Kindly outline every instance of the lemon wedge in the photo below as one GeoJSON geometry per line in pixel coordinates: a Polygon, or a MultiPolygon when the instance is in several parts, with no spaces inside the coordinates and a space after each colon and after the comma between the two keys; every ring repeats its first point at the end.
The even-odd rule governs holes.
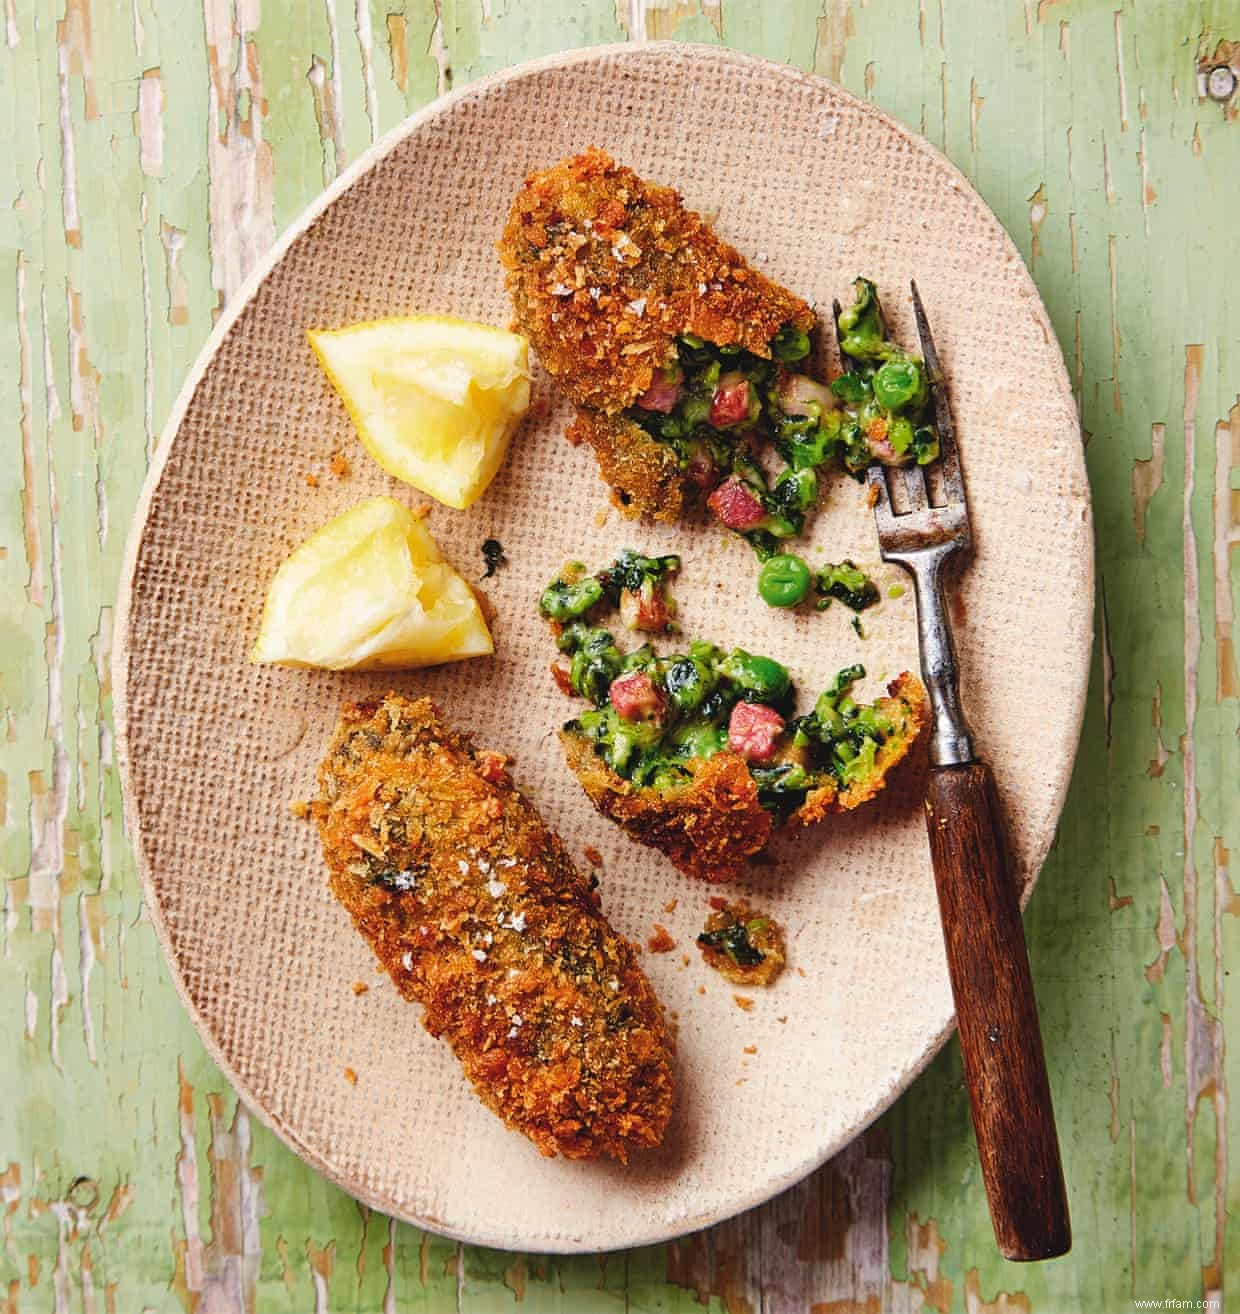
{"type": "Polygon", "coordinates": [[[337,517],[303,543],[280,567],[268,590],[259,637],[251,652],[251,661],[297,667],[368,669],[421,667],[491,653],[494,645],[472,589],[444,559],[425,524],[407,508],[390,498],[374,497],[337,517]]]}
{"type": "Polygon", "coordinates": [[[481,324],[443,316],[415,316],[362,323],[339,330],[309,330],[308,338],[327,374],[344,401],[366,449],[387,472],[453,508],[467,508],[485,491],[503,461],[511,435],[530,404],[528,341],[522,336],[481,324]]]}

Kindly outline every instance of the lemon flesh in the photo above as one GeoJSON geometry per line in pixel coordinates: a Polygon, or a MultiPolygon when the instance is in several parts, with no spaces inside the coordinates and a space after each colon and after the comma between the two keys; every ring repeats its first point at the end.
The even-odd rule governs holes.
{"type": "Polygon", "coordinates": [[[473,591],[444,559],[424,522],[392,498],[374,497],[336,518],[304,542],[280,567],[268,590],[259,637],[251,652],[252,661],[297,667],[359,670],[420,667],[491,653],[494,645],[473,591]]]}
{"type": "Polygon", "coordinates": [[[416,316],[368,322],[337,330],[311,330],[307,337],[332,383],[342,397],[366,449],[387,472],[453,508],[467,508],[485,491],[503,461],[512,433],[529,406],[528,341],[522,336],[480,324],[443,316],[416,316]]]}

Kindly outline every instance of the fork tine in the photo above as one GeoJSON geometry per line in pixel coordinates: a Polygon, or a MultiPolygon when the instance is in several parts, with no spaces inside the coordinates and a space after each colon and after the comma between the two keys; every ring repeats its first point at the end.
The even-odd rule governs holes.
{"type": "Polygon", "coordinates": [[[886,468],[880,464],[874,463],[866,468],[866,478],[871,492],[872,508],[880,540],[890,531],[895,528],[895,519],[886,478],[886,468]]]}
{"type": "Polygon", "coordinates": [[[915,465],[902,466],[903,482],[910,506],[910,510],[914,512],[924,510],[928,503],[927,487],[924,473],[922,467],[915,465]]]}
{"type": "Polygon", "coordinates": [[[935,409],[935,418],[940,440],[940,465],[946,497],[949,503],[965,501],[965,492],[958,457],[947,386],[924,307],[915,280],[911,280],[910,285],[915,317],[935,409]]]}

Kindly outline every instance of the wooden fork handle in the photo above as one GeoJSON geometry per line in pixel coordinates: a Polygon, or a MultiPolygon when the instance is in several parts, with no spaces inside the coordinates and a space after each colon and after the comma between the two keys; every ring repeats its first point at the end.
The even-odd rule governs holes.
{"type": "Polygon", "coordinates": [[[966,1079],[983,1176],[997,1242],[1008,1260],[1042,1260],[1067,1253],[1071,1243],[1068,1206],[1016,884],[1007,863],[1001,812],[992,773],[984,763],[931,769],[926,800],[927,823],[966,1079]]]}

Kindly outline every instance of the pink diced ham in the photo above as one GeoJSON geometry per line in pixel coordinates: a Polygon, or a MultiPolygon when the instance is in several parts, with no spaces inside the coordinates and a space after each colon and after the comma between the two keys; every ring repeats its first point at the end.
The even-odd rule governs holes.
{"type": "Polygon", "coordinates": [[[764,519],[765,512],[759,500],[742,479],[733,475],[718,486],[707,500],[707,504],[721,522],[730,529],[742,531],[754,528],[764,519]]]}
{"type": "Polygon", "coordinates": [[[785,726],[784,719],[773,709],[761,704],[741,702],[734,705],[729,722],[728,747],[749,762],[764,763],[770,761],[774,754],[776,743],[785,726]]]}
{"type": "Polygon", "coordinates": [[[635,721],[658,720],[663,711],[663,701],[661,693],[654,685],[649,675],[638,670],[620,676],[610,684],[610,700],[617,714],[626,720],[635,721]]]}
{"type": "Polygon", "coordinates": [[[636,405],[643,409],[664,414],[670,414],[679,399],[684,374],[677,370],[670,378],[662,372],[657,373],[651,385],[636,401],[636,405]]]}
{"type": "Polygon", "coordinates": [[[744,376],[734,372],[729,372],[720,378],[713,394],[709,415],[709,422],[713,428],[725,428],[748,419],[750,408],[750,383],[744,376]]]}

